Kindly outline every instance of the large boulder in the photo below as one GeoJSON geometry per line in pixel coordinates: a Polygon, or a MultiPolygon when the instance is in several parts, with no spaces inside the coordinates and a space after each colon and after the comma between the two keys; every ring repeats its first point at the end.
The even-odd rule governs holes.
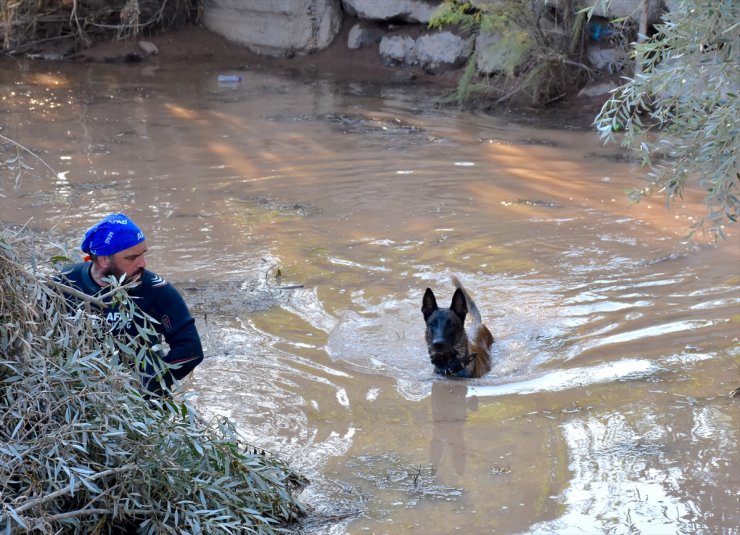
{"type": "Polygon", "coordinates": [[[446,66],[454,66],[463,63],[469,54],[470,48],[467,41],[452,32],[446,31],[419,36],[416,40],[415,48],[417,60],[423,66],[429,67],[446,66]]]}
{"type": "Polygon", "coordinates": [[[369,24],[357,23],[350,29],[347,40],[347,45],[348,49],[353,50],[365,47],[379,42],[386,32],[382,28],[369,24]]]}
{"type": "Polygon", "coordinates": [[[523,30],[512,30],[505,34],[499,31],[482,32],[476,37],[475,48],[477,52],[476,61],[476,68],[478,72],[485,75],[502,74],[507,74],[511,75],[528,54],[531,47],[530,37],[523,30]]]}
{"type": "Polygon", "coordinates": [[[626,50],[615,47],[602,47],[596,44],[589,44],[586,48],[586,56],[593,67],[599,71],[611,73],[619,73],[628,61],[628,54],[626,50]]]}
{"type": "Polygon", "coordinates": [[[409,65],[414,65],[417,63],[416,48],[416,40],[409,36],[405,35],[396,35],[392,36],[384,36],[381,40],[379,46],[379,54],[388,62],[396,64],[409,65]]]}
{"type": "Polygon", "coordinates": [[[428,23],[432,15],[442,0],[342,0],[343,7],[348,13],[362,19],[385,21],[399,21],[411,23],[428,23]]]}
{"type": "Polygon", "coordinates": [[[607,2],[601,0],[595,3],[595,7],[593,15],[600,16],[611,19],[620,18],[627,18],[636,23],[641,20],[643,9],[643,2],[647,1],[647,21],[649,25],[659,21],[664,9],[664,4],[663,0],[610,0],[607,2]]]}
{"type": "Polygon", "coordinates": [[[241,44],[258,54],[277,57],[308,54],[327,47],[341,30],[342,12],[339,0],[211,0],[205,4],[203,19],[204,25],[210,30],[233,42],[241,44]]]}
{"type": "Polygon", "coordinates": [[[598,98],[603,100],[609,96],[618,86],[614,81],[607,81],[605,82],[601,82],[586,86],[577,93],[577,96],[583,98],[598,98]]]}
{"type": "Polygon", "coordinates": [[[441,67],[446,68],[458,65],[464,62],[471,50],[468,41],[449,31],[445,31],[422,35],[415,39],[407,35],[386,35],[380,40],[379,52],[385,61],[394,64],[410,66],[417,65],[434,70],[441,67]]]}
{"type": "MultiPolygon", "coordinates": [[[[641,19],[643,8],[643,0],[578,0],[576,3],[576,9],[580,9],[594,7],[593,16],[602,16],[608,19],[627,18],[636,23],[641,19]]],[[[647,0],[647,4],[648,24],[653,24],[660,21],[660,17],[664,10],[664,0],[647,0]]],[[[547,0],[547,5],[559,8],[566,7],[566,3],[562,0],[547,0]]],[[[493,0],[474,0],[473,4],[491,4],[493,0]]]]}

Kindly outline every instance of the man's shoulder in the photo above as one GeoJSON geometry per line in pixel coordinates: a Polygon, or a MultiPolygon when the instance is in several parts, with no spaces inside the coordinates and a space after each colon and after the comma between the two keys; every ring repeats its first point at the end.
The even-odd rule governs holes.
{"type": "Polygon", "coordinates": [[[90,274],[91,263],[87,262],[79,263],[66,265],[61,268],[58,274],[54,277],[56,281],[73,287],[89,295],[95,295],[101,289],[93,280],[90,274]]]}
{"type": "Polygon", "coordinates": [[[155,289],[174,288],[168,283],[168,281],[161,276],[155,273],[145,269],[141,279],[142,286],[155,289]]]}
{"type": "Polygon", "coordinates": [[[81,273],[83,269],[87,263],[82,262],[78,263],[65,265],[60,269],[60,274],[63,276],[72,276],[81,273]]]}
{"type": "Polygon", "coordinates": [[[61,268],[57,277],[56,278],[62,281],[65,281],[79,285],[84,285],[86,269],[89,269],[89,263],[79,263],[66,265],[61,268]]]}
{"type": "Polygon", "coordinates": [[[133,291],[141,300],[138,304],[145,310],[152,306],[162,311],[168,310],[173,312],[184,304],[183,297],[177,289],[165,279],[155,273],[145,270],[140,280],[141,285],[133,291]]]}

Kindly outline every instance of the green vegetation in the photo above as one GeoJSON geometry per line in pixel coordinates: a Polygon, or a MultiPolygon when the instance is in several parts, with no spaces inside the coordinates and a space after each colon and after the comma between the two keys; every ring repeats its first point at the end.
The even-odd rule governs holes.
{"type": "Polygon", "coordinates": [[[664,22],[655,28],[656,32],[651,38],[634,46],[634,53],[640,73],[629,79],[604,105],[594,123],[603,139],[615,140],[615,132],[623,132],[622,145],[639,152],[650,169],[645,187],[629,192],[631,199],[638,201],[655,192],[664,193],[667,203],[682,195],[685,185],[694,180],[706,193],[707,216],[693,226],[693,232],[704,229],[724,238],[723,225],[737,221],[740,178],[737,156],[738,148],[738,88],[740,57],[740,4],[734,0],[685,0],[676,3],[678,9],[665,15],[664,22]]]}
{"type": "Polygon", "coordinates": [[[560,1],[557,10],[542,0],[501,0],[486,2],[465,2],[458,0],[447,0],[438,9],[429,24],[431,28],[455,26],[462,35],[477,36],[476,49],[470,59],[453,96],[457,102],[464,103],[472,97],[493,98],[496,103],[506,103],[514,99],[525,98],[536,104],[552,103],[571,93],[589,78],[589,70],[580,60],[583,53],[583,28],[584,14],[577,13],[574,0],[560,1]],[[480,76],[478,66],[489,62],[492,70],[491,76],[480,76]]]}
{"type": "MultiPolygon", "coordinates": [[[[119,340],[95,317],[95,307],[83,306],[73,314],[67,313],[61,291],[34,268],[38,238],[25,231],[12,232],[0,226],[0,452],[0,530],[10,533],[29,531],[45,533],[206,533],[277,533],[305,513],[295,494],[306,482],[278,458],[241,442],[233,425],[224,419],[209,423],[202,421],[186,401],[144,399],[135,369],[145,351],[135,340],[119,340]]],[[[139,313],[120,286],[112,290],[125,304],[128,318],[139,313]]]]}

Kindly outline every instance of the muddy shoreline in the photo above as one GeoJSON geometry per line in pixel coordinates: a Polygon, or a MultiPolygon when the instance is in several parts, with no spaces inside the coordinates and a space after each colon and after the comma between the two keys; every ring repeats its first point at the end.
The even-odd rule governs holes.
{"type": "Polygon", "coordinates": [[[213,61],[221,65],[230,63],[237,67],[286,70],[301,76],[330,76],[338,79],[377,82],[400,82],[431,83],[447,89],[455,86],[459,69],[436,75],[427,74],[419,67],[392,67],[384,65],[381,56],[371,47],[350,51],[346,45],[349,24],[344,28],[329,47],[314,54],[277,58],[257,55],[242,45],[231,42],[199,25],[193,25],[177,30],[169,31],[146,39],[110,40],[93,44],[89,48],[74,55],[72,60],[86,62],[127,63],[126,55],[138,55],[140,61],[155,65],[178,64],[193,62],[213,61]],[[150,41],[158,47],[158,54],[149,56],[137,44],[142,40],[150,41]]]}
{"type": "MultiPolygon", "coordinates": [[[[361,82],[385,85],[412,85],[439,89],[440,105],[458,106],[447,101],[447,97],[456,86],[463,69],[457,68],[435,73],[429,72],[418,66],[386,66],[374,46],[353,50],[348,49],[346,45],[350,25],[346,24],[330,46],[314,54],[280,58],[261,56],[208,30],[201,25],[193,25],[177,30],[173,30],[145,39],[158,47],[155,55],[147,55],[139,45],[140,39],[101,41],[72,56],[71,61],[92,63],[149,65],[153,68],[179,68],[192,63],[212,63],[215,68],[226,70],[278,71],[302,78],[327,78],[342,82],[361,82]]],[[[542,119],[547,126],[584,129],[589,129],[606,97],[583,97],[569,95],[546,107],[534,106],[530,102],[513,101],[505,105],[483,98],[469,102],[466,107],[495,115],[512,113],[519,116],[518,121],[528,123],[542,119]]],[[[613,75],[602,79],[594,79],[591,84],[607,81],[618,83],[613,75]]],[[[55,55],[52,49],[45,54],[37,54],[33,57],[49,57],[55,55]]]]}

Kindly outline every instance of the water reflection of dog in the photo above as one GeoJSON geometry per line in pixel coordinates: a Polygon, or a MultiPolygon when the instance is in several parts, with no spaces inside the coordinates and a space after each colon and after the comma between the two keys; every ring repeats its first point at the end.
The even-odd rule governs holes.
{"type": "Polygon", "coordinates": [[[468,410],[476,411],[478,407],[477,397],[467,398],[467,385],[460,381],[435,381],[432,386],[432,418],[433,428],[430,449],[430,463],[438,468],[445,448],[449,450],[456,473],[460,475],[464,472],[467,458],[465,444],[464,426],[468,410]]]}

